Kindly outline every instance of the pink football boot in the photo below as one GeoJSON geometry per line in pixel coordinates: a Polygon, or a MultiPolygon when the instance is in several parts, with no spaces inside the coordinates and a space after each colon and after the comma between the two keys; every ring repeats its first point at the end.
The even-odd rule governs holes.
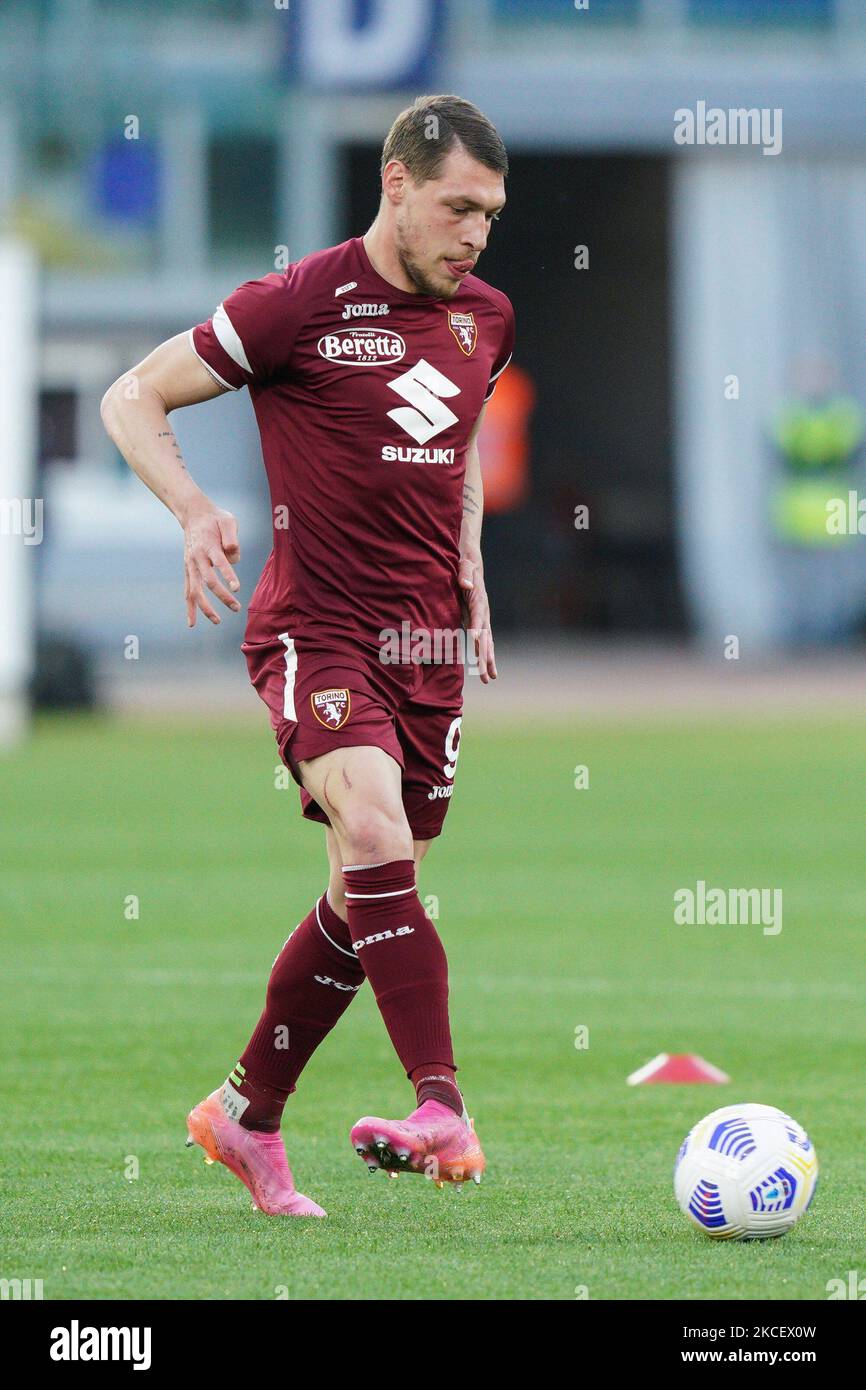
{"type": "Polygon", "coordinates": [[[226,1114],[222,1098],[225,1087],[221,1087],[196,1106],[187,1117],[188,1133],[187,1148],[197,1142],[205,1151],[205,1163],[221,1162],[244,1183],[253,1197],[254,1207],[269,1214],[322,1217],[326,1216],[325,1211],[309,1198],[296,1192],[280,1132],[269,1133],[247,1130],[226,1114]]]}
{"type": "Polygon", "coordinates": [[[461,1184],[470,1178],[479,1184],[487,1162],[465,1108],[461,1117],[439,1101],[428,1100],[402,1122],[373,1117],[364,1117],[356,1123],[351,1132],[352,1145],[371,1171],[384,1167],[393,1177],[404,1171],[423,1174],[441,1188],[446,1181],[461,1184]]]}

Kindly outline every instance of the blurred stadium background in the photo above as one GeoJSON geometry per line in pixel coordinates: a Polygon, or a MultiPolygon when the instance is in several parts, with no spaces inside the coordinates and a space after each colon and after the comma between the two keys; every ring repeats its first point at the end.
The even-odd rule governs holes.
{"type": "MultiPolygon", "coordinates": [[[[183,622],[178,528],[128,471],[102,430],[97,406],[107,384],[161,340],[205,318],[234,285],[367,228],[377,207],[379,147],[392,117],[420,91],[453,90],[474,99],[498,125],[512,154],[509,208],[485,255],[481,274],[510,294],[518,314],[518,351],[482,441],[488,494],[486,563],[505,668],[514,674],[487,701],[494,713],[548,672],[566,707],[592,711],[603,688],[627,701],[621,663],[647,674],[646,699],[695,699],[731,682],[723,639],[739,639],[741,691],[752,698],[745,667],[779,670],[773,700],[863,696],[852,651],[866,627],[866,543],[827,533],[825,500],[864,487],[866,263],[866,9],[860,0],[592,0],[586,8],[561,0],[242,0],[5,0],[0,13],[0,182],[5,330],[0,475],[7,624],[0,673],[5,725],[16,730],[38,639],[37,696],[46,703],[88,701],[147,710],[188,699],[257,711],[237,650],[240,622],[189,634],[183,622]],[[782,109],[783,151],[676,144],[675,111],[706,107],[782,109]],[[27,499],[42,499],[41,544],[30,527],[27,499]],[[794,681],[782,655],[800,647],[794,681]],[[127,635],[138,637],[140,660],[128,660],[127,635]]],[[[269,546],[267,500],[252,412],[244,392],[176,418],[193,475],[240,518],[247,595],[269,546]]]]}
{"type": "MultiPolygon", "coordinates": [[[[359,1251],[402,1262],[401,1297],[640,1298],[823,1298],[826,1281],[862,1267],[862,958],[866,537],[828,531],[827,500],[864,496],[866,377],[866,4],[857,0],[416,0],[1,0],[0,31],[0,737],[0,911],[4,942],[0,1049],[12,1065],[4,1118],[17,1142],[4,1157],[0,1274],[45,1278],[45,1297],[352,1297],[369,1284],[359,1251]],[[490,1138],[491,1182],[453,1206],[412,1183],[362,1186],[344,1131],[356,1114],[405,1105],[405,1090],[368,991],[310,1065],[288,1119],[295,1172],[332,1214],[325,1232],[259,1226],[226,1174],[184,1164],[182,1115],[226,1073],[256,1017],[273,952],[322,885],[322,840],[275,791],[276,750],[239,650],[242,619],[185,628],[179,527],[123,464],[100,425],[104,389],[160,341],[205,319],[235,285],[367,228],[378,206],[378,151],[394,115],[424,90],[468,96],[497,123],[512,157],[508,207],[479,268],[514,301],[519,339],[480,444],[488,499],[484,544],[501,676],[492,688],[468,679],[465,749],[447,833],[423,867],[420,887],[442,904],[464,1081],[490,1138]],[[669,1179],[677,1144],[702,1112],[740,1098],[783,1105],[813,1133],[825,1176],[814,1213],[783,1243],[709,1250],[675,1211],[669,1179]],[[674,926],[671,892],[694,881],[783,887],[786,928],[674,926]],[[782,150],[676,143],[677,111],[710,108],[782,111],[782,150]],[[699,1051],[733,1077],[724,1091],[625,1086],[626,1075],[660,1051],[699,1051]],[[30,725],[30,698],[56,712],[30,725]]],[[[269,548],[269,510],[251,404],[241,392],[172,417],[193,477],[240,520],[246,598],[269,548]]]]}

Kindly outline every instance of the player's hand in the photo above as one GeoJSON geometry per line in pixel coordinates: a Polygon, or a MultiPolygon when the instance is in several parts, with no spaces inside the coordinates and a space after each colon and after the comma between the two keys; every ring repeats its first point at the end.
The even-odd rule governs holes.
{"type": "Polygon", "coordinates": [[[493,638],[490,623],[490,609],[484,579],[480,552],[463,550],[459,561],[458,576],[464,619],[464,627],[472,640],[480,678],[483,684],[497,678],[493,638]]]}
{"type": "Polygon", "coordinates": [[[205,499],[187,514],[184,521],[185,596],[188,627],[195,627],[197,607],[215,626],[222,622],[204,590],[210,590],[230,611],[239,612],[241,605],[234,596],[240,585],[231,563],[240,560],[237,521],[230,512],[216,507],[209,500],[205,499]]]}

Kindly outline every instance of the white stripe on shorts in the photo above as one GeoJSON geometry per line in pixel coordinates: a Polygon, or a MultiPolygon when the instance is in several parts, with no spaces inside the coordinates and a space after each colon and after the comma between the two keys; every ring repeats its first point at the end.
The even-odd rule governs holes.
{"type": "Polygon", "coordinates": [[[279,640],[283,642],[286,648],[286,669],[284,695],[284,718],[293,722],[297,722],[297,718],[294,700],[294,689],[298,663],[298,658],[293,639],[288,632],[279,634],[279,640]]]}

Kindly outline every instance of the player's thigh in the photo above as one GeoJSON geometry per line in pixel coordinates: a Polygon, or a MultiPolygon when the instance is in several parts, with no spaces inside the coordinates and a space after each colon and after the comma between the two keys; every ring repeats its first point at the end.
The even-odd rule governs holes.
{"type": "Polygon", "coordinates": [[[381,748],[371,745],[335,747],[315,758],[299,760],[297,765],[304,787],[328,815],[344,863],[365,861],[370,855],[385,853],[390,857],[410,857],[412,840],[402,801],[400,764],[381,748]]]}

